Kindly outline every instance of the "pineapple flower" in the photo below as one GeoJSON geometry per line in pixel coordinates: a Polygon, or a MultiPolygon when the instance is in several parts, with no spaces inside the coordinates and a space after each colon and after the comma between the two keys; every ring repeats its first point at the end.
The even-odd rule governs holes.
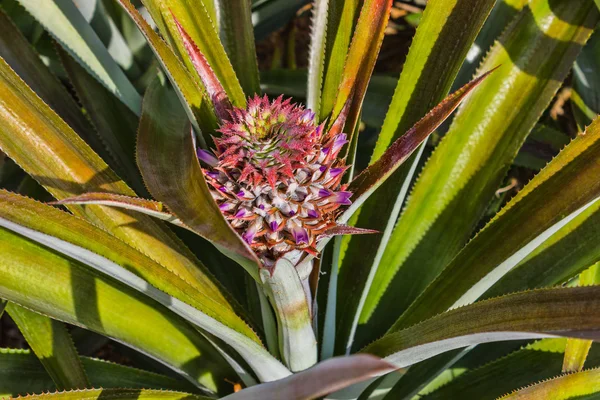
{"type": "Polygon", "coordinates": [[[341,182],[347,167],[345,161],[338,158],[338,154],[347,141],[347,137],[336,126],[325,132],[325,123],[316,124],[314,112],[281,97],[271,101],[266,97],[256,96],[249,100],[246,109],[228,108],[218,131],[222,136],[214,138],[215,153],[198,148],[198,157],[204,166],[203,171],[213,197],[226,219],[252,249],[267,268],[274,266],[275,261],[289,251],[298,250],[317,256],[316,244],[337,226],[336,219],[342,206],[350,205],[351,194],[341,182]]]}

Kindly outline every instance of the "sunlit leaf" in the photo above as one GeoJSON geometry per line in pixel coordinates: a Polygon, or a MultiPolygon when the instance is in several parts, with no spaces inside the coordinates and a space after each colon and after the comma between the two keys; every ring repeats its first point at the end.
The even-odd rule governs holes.
{"type": "Polygon", "coordinates": [[[564,375],[545,381],[520,389],[514,392],[501,397],[498,399],[511,399],[532,400],[544,398],[551,398],[554,400],[563,400],[577,398],[582,399],[589,395],[600,393],[600,369],[593,369],[564,375]]]}
{"type": "Polygon", "coordinates": [[[194,395],[188,393],[157,390],[131,389],[88,389],[86,390],[79,390],[63,392],[41,394],[29,395],[21,397],[22,399],[33,400],[94,400],[108,398],[119,400],[209,400],[209,397],[194,395]]]}
{"type": "MultiPolygon", "coordinates": [[[[360,320],[361,325],[369,322],[371,333],[374,328],[379,332],[388,328],[390,311],[396,315],[403,312],[453,258],[472,235],[473,230],[499,186],[519,148],[558,89],[598,19],[591,3],[585,0],[554,5],[546,0],[536,0],[523,10],[490,51],[481,67],[484,70],[501,65],[459,109],[449,131],[429,159],[414,187],[383,254],[360,320]],[[548,22],[539,27],[538,21],[542,19],[548,22]]],[[[539,209],[545,198],[529,206],[539,209]]],[[[481,266],[464,264],[465,268],[476,268],[481,266]]]]}
{"type": "Polygon", "coordinates": [[[23,5],[74,58],[135,113],[139,115],[141,108],[141,97],[109,53],[89,24],[85,20],[75,5],[72,1],[49,1],[39,2],[35,0],[18,0],[23,5]]]}
{"type": "Polygon", "coordinates": [[[456,257],[427,288],[394,325],[394,330],[404,327],[452,307],[463,305],[475,301],[509,271],[545,240],[600,198],[600,183],[597,178],[600,171],[600,166],[597,162],[596,155],[600,146],[600,119],[597,119],[588,129],[585,134],[580,135],[568,146],[497,214],[456,257]]]}
{"type": "Polygon", "coordinates": [[[405,329],[388,333],[360,351],[379,356],[399,367],[404,367],[429,358],[447,351],[476,344],[498,341],[565,336],[598,340],[598,334],[594,327],[600,323],[600,313],[596,303],[600,303],[600,287],[544,289],[517,293],[498,298],[483,301],[446,312],[405,329]]]}
{"type": "MultiPolygon", "coordinates": [[[[395,140],[402,135],[446,96],[457,73],[472,43],[494,3],[490,0],[430,0],[413,40],[399,79],[371,160],[375,162],[395,140]]],[[[338,339],[335,346],[338,354],[346,352],[353,342],[356,325],[372,281],[378,267],[406,195],[423,148],[417,152],[382,185],[354,216],[350,225],[380,230],[381,235],[356,237],[345,240],[341,250],[343,260],[340,266],[338,301],[345,303],[338,311],[338,339]],[[357,293],[350,301],[344,296],[346,292],[357,293]]]]}
{"type": "Polygon", "coordinates": [[[0,229],[0,297],[55,319],[94,331],[134,348],[159,361],[196,384],[214,390],[227,387],[222,379],[232,379],[232,373],[222,358],[197,330],[187,322],[147,296],[93,270],[70,258],[65,257],[43,246],[34,243],[11,231],[0,229]]]}

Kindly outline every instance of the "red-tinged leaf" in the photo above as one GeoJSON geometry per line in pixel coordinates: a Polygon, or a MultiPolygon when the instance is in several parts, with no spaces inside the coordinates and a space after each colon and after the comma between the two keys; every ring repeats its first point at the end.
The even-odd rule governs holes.
{"type": "Polygon", "coordinates": [[[199,163],[196,153],[193,134],[175,94],[157,80],[146,90],[138,134],[137,158],[138,164],[147,187],[152,196],[166,205],[172,213],[194,232],[215,244],[219,250],[241,264],[257,279],[259,261],[247,244],[240,238],[225,219],[211,195],[199,163]]]}
{"type": "Polygon", "coordinates": [[[218,126],[216,117],[210,104],[203,98],[203,94],[197,83],[188,72],[188,71],[174,53],[172,48],[157,34],[129,0],[118,0],[119,4],[132,19],[146,40],[173,86],[178,90],[181,99],[189,118],[196,129],[201,132],[206,143],[210,143],[211,138],[210,133],[214,131],[218,126]]]}
{"type": "Polygon", "coordinates": [[[59,201],[52,202],[49,204],[60,205],[72,204],[83,205],[102,205],[133,210],[174,224],[180,226],[185,227],[179,219],[165,210],[163,204],[159,202],[136,197],[127,196],[109,193],[95,192],[91,192],[80,195],[63,199],[59,201]]]}
{"type": "Polygon", "coordinates": [[[350,184],[348,190],[353,193],[352,199],[353,203],[342,216],[342,222],[347,220],[352,214],[368,197],[376,189],[392,174],[433,131],[456,109],[469,93],[473,90],[491,73],[496,69],[493,69],[480,76],[450,95],[434,108],[402,136],[396,140],[378,160],[358,175],[350,184]]]}
{"type": "Polygon", "coordinates": [[[319,239],[341,235],[347,235],[368,234],[375,234],[380,232],[375,230],[369,229],[360,228],[346,225],[338,225],[327,230],[319,236],[319,239]]]}
{"type": "Polygon", "coordinates": [[[223,398],[223,400],[297,400],[316,399],[359,382],[390,372],[398,368],[379,358],[370,355],[362,354],[345,357],[333,358],[320,363],[312,368],[295,374],[289,377],[273,382],[251,387],[223,398]]]}
{"type": "Polygon", "coordinates": [[[334,120],[341,113],[347,101],[351,98],[350,110],[349,114],[347,132],[352,132],[358,121],[358,117],[367,87],[383,40],[384,32],[389,17],[392,4],[392,0],[366,0],[361,10],[352,41],[349,48],[339,89],[332,113],[334,120]]]}
{"type": "Polygon", "coordinates": [[[216,115],[222,120],[229,117],[228,111],[232,108],[231,104],[225,90],[207,61],[205,57],[182,26],[172,11],[171,14],[175,23],[186,50],[198,74],[201,79],[214,106],[216,115]]]}

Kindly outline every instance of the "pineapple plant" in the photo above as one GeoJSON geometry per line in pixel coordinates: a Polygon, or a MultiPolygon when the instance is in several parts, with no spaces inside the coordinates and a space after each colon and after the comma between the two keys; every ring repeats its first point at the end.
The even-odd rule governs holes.
{"type": "Polygon", "coordinates": [[[254,37],[293,13],[306,2],[269,1],[111,0],[4,0],[0,1],[0,315],[5,311],[27,342],[28,348],[0,347],[0,397],[63,398],[234,399],[591,398],[598,393],[599,272],[600,250],[597,239],[600,193],[598,75],[598,6],[594,0],[429,0],[424,8],[386,0],[318,0],[302,9],[312,15],[307,71],[293,67],[259,71],[254,37]],[[408,12],[416,30],[399,78],[373,74],[384,38],[408,12]],[[91,357],[109,348],[119,355],[122,365],[91,357]]]}

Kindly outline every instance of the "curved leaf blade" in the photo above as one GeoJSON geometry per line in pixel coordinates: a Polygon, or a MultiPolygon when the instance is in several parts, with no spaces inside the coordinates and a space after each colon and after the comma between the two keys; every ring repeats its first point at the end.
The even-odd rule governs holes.
{"type": "Polygon", "coordinates": [[[8,202],[9,207],[0,207],[0,226],[20,234],[99,271],[151,298],[188,321],[224,341],[241,355],[263,380],[271,380],[286,376],[289,372],[277,360],[270,356],[255,333],[235,314],[234,310],[218,292],[211,292],[208,284],[204,290],[196,290],[172,272],[166,274],[162,267],[143,255],[115,240],[109,235],[100,230],[56,210],[43,210],[43,206],[14,198],[8,202]]]}
{"type": "Polygon", "coordinates": [[[360,351],[378,356],[401,368],[429,358],[447,351],[476,344],[498,341],[565,336],[599,340],[598,327],[600,323],[600,287],[579,287],[572,288],[544,289],[518,293],[475,303],[443,313],[403,330],[389,333],[360,351]]]}
{"type": "Polygon", "coordinates": [[[78,196],[70,197],[52,203],[52,204],[63,205],[73,204],[78,205],[103,205],[131,210],[145,214],[174,224],[182,227],[186,226],[176,217],[166,211],[162,203],[156,201],[139,198],[100,192],[90,192],[78,196]]]}
{"type": "Polygon", "coordinates": [[[244,108],[246,104],[246,98],[232,65],[219,38],[215,23],[209,14],[205,5],[205,0],[198,1],[188,0],[145,0],[143,1],[162,34],[183,61],[191,75],[196,73],[193,63],[187,56],[186,47],[179,33],[174,17],[178,19],[182,26],[189,35],[191,39],[198,47],[223,86],[233,105],[244,108]]]}
{"type": "Polygon", "coordinates": [[[364,203],[371,193],[384,183],[387,178],[414,152],[441,123],[445,121],[467,96],[471,92],[485,80],[495,69],[492,69],[467,84],[446,98],[389,147],[379,159],[364,170],[350,183],[348,190],[353,193],[352,199],[353,203],[344,213],[340,220],[346,222],[353,213],[364,203]]]}
{"type": "Polygon", "coordinates": [[[491,50],[481,68],[485,69],[502,64],[497,72],[484,82],[476,93],[469,97],[457,113],[450,130],[427,162],[414,188],[384,252],[360,321],[379,325],[381,330],[388,328],[389,319],[384,314],[393,311],[397,315],[405,310],[453,258],[469,239],[488,202],[493,196],[521,145],[558,89],[598,19],[598,13],[587,0],[557,4],[547,0],[535,0],[521,12],[510,28],[491,50]],[[540,19],[547,22],[538,27],[540,19]]]}
{"type": "Polygon", "coordinates": [[[152,28],[144,19],[129,0],[118,0],[121,6],[133,20],[146,39],[166,73],[170,81],[175,88],[188,117],[195,128],[201,131],[205,142],[207,142],[210,138],[209,134],[217,127],[216,118],[211,108],[203,98],[203,94],[196,82],[188,72],[185,67],[176,56],[173,51],[152,28]]]}
{"type": "Polygon", "coordinates": [[[89,24],[85,20],[75,5],[72,1],[50,1],[40,2],[33,0],[19,0],[19,3],[25,7],[72,56],[110,91],[116,95],[130,110],[139,115],[141,108],[141,97],[120,68],[111,56],[89,24]]]}
{"type": "MultiPolygon", "coordinates": [[[[0,190],[0,225],[9,228],[14,224],[45,235],[45,244],[57,251],[63,248],[60,241],[85,249],[114,263],[136,275],[166,293],[192,306],[234,330],[260,344],[259,338],[236,314],[236,309],[220,291],[207,279],[195,287],[172,271],[166,268],[102,230],[83,220],[54,208],[36,202],[27,198],[0,190]],[[6,224],[9,220],[12,224],[6,224]],[[53,239],[57,242],[52,244],[53,239]]],[[[71,249],[72,257],[85,264],[94,263],[92,254],[85,256],[85,252],[71,249]]]]}
{"type": "Polygon", "coordinates": [[[138,134],[137,160],[146,184],[153,197],[162,202],[188,227],[214,244],[224,253],[240,263],[258,280],[258,268],[259,262],[252,251],[235,232],[224,218],[213,199],[207,185],[196,154],[192,133],[183,116],[183,112],[168,89],[155,80],[146,92],[138,134]]]}
{"type": "Polygon", "coordinates": [[[360,354],[347,357],[331,358],[309,369],[295,374],[281,380],[248,388],[223,398],[223,400],[273,400],[286,399],[293,400],[316,399],[338,390],[373,377],[385,374],[394,370],[394,366],[378,358],[364,354],[360,354]]]}
{"type": "MultiPolygon", "coordinates": [[[[4,61],[0,59],[0,149],[12,159],[58,200],[88,192],[109,192],[127,196],[135,196],[134,192],[81,140],[76,133],[33,93],[4,61]]],[[[198,287],[207,282],[208,275],[204,268],[167,227],[160,222],[143,215],[131,215],[131,212],[103,206],[80,206],[72,205],[68,207],[70,211],[107,230],[136,249],[141,249],[144,253],[198,287]]]]}
{"type": "Polygon", "coordinates": [[[543,398],[551,398],[555,400],[563,400],[575,398],[583,398],[588,395],[596,394],[600,392],[600,369],[593,369],[560,376],[553,379],[538,383],[498,398],[502,400],[507,399],[533,400],[543,398]]]}
{"type": "MultiPolygon", "coordinates": [[[[413,41],[386,115],[371,161],[375,162],[390,144],[404,133],[448,94],[452,83],[468,51],[490,10],[495,2],[491,0],[429,0],[413,41]]],[[[370,198],[353,218],[351,225],[375,229],[382,232],[381,236],[355,237],[344,240],[343,257],[339,271],[339,292],[338,299],[341,304],[343,292],[362,293],[351,301],[344,301],[347,305],[338,311],[339,338],[336,343],[336,352],[341,355],[352,346],[358,319],[364,302],[399,214],[423,148],[420,151],[392,175],[370,198]]]]}
{"type": "Polygon", "coordinates": [[[600,168],[596,158],[600,147],[600,118],[587,128],[586,134],[580,135],[574,140],[515,196],[496,216],[454,259],[395,323],[392,330],[407,326],[453,307],[473,302],[545,240],[600,198],[600,183],[597,178],[600,168]]]}
{"type": "MultiPolygon", "coordinates": [[[[38,393],[56,391],[56,386],[35,355],[26,350],[16,349],[0,349],[0,397],[10,396],[15,397],[29,393],[38,393]]],[[[80,357],[82,363],[93,387],[113,388],[126,387],[134,389],[161,389],[196,392],[199,390],[188,382],[178,380],[158,374],[120,365],[97,359],[85,357],[80,357]]]]}
{"type": "Polygon", "coordinates": [[[71,337],[64,324],[11,303],[7,306],[7,311],[50,376],[59,390],[74,389],[83,389],[89,387],[89,382],[85,371],[71,337]]]}
{"type": "Polygon", "coordinates": [[[89,389],[85,390],[79,390],[63,392],[28,395],[19,398],[30,400],[96,400],[105,398],[109,398],[117,400],[209,400],[209,397],[194,395],[187,393],[156,390],[130,389],[89,389]]]}
{"type": "Polygon", "coordinates": [[[197,330],[184,320],[145,295],[137,292],[118,282],[93,271],[74,260],[60,255],[45,247],[34,243],[17,234],[2,228],[0,232],[0,297],[54,319],[94,331],[123,343],[161,362],[197,385],[216,390],[220,387],[226,388],[223,379],[232,377],[232,373],[222,358],[197,330]]]}
{"type": "Polygon", "coordinates": [[[252,24],[251,5],[251,1],[247,0],[217,0],[219,12],[219,26],[220,34],[223,45],[246,96],[250,97],[256,94],[260,94],[259,74],[254,33],[252,24]]]}

